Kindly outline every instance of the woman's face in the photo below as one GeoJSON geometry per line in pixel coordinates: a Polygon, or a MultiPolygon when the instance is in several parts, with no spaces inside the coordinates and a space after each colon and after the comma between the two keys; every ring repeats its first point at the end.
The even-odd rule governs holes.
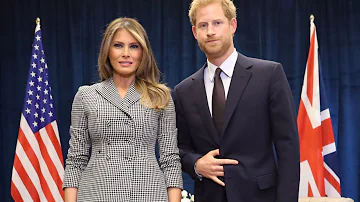
{"type": "Polygon", "coordinates": [[[135,39],[131,33],[124,29],[119,29],[115,34],[111,43],[109,53],[109,60],[112,67],[114,69],[113,74],[114,77],[131,78],[135,78],[136,71],[140,64],[142,59],[142,54],[143,50],[139,42],[135,39]]]}

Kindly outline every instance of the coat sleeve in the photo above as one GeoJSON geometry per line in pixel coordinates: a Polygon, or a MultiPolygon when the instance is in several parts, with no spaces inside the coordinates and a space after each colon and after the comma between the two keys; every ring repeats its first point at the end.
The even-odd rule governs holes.
{"type": "Polygon", "coordinates": [[[83,96],[82,89],[85,87],[80,87],[77,93],[74,98],[72,106],[71,117],[70,136],[69,147],[66,161],[64,179],[63,188],[70,187],[78,187],[80,178],[82,173],[86,167],[90,156],[89,149],[91,145],[88,129],[88,120],[84,109],[83,96]]]}
{"type": "Polygon", "coordinates": [[[177,86],[176,88],[175,86],[174,93],[174,98],[176,113],[176,120],[178,131],[178,143],[179,147],[182,166],[183,171],[184,171],[188,174],[195,180],[199,180],[194,168],[195,164],[195,163],[198,159],[202,157],[202,155],[194,151],[194,147],[192,141],[190,137],[190,133],[187,122],[184,116],[184,112],[180,99],[181,95],[179,95],[177,86]]]}
{"type": "Polygon", "coordinates": [[[299,139],[297,129],[296,116],[292,93],[282,66],[281,64],[277,63],[274,69],[270,86],[270,110],[271,132],[274,141],[278,164],[278,177],[277,200],[278,202],[297,201],[298,196],[300,173],[299,139]]]}
{"type": "Polygon", "coordinates": [[[173,100],[171,99],[168,106],[163,110],[161,112],[159,119],[159,131],[158,135],[159,155],[159,161],[160,167],[163,172],[164,173],[167,187],[174,187],[183,188],[181,165],[178,146],[177,143],[177,132],[175,114],[175,110],[173,100]]]}

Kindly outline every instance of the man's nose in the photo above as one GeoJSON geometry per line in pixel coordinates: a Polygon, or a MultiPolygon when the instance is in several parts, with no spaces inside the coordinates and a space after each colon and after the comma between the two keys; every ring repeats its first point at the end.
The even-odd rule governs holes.
{"type": "Polygon", "coordinates": [[[215,31],[213,26],[211,25],[209,25],[207,31],[207,36],[211,36],[215,35],[215,31]]]}

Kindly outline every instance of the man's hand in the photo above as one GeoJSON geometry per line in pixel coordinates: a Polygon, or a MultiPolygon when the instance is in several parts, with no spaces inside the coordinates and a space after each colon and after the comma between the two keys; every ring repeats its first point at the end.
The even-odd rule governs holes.
{"type": "Polygon", "coordinates": [[[234,165],[238,164],[238,160],[228,159],[217,159],[213,157],[220,155],[219,150],[220,149],[216,149],[209,152],[205,155],[196,161],[196,166],[195,168],[197,173],[198,173],[204,177],[211,179],[215,182],[222,186],[225,186],[225,183],[221,181],[218,177],[219,176],[224,176],[224,170],[223,165],[226,164],[230,164],[234,165]]]}

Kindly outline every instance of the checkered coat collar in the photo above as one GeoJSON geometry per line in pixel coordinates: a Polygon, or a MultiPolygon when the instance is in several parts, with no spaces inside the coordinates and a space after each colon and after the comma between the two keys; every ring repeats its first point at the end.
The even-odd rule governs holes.
{"type": "Polygon", "coordinates": [[[121,98],[121,97],[117,90],[114,82],[112,77],[100,83],[99,84],[96,89],[99,94],[115,106],[124,111],[127,112],[130,106],[137,102],[141,97],[141,94],[136,90],[135,85],[135,80],[132,82],[124,98],[121,98]]]}

